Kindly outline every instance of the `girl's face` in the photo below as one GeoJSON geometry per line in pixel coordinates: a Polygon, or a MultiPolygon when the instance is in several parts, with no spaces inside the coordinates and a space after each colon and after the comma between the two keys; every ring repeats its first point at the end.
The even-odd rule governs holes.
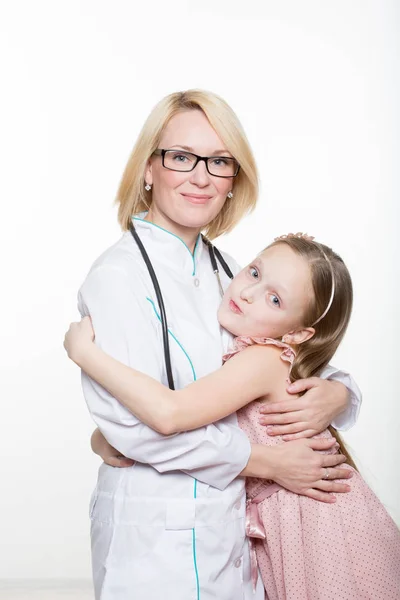
{"type": "MultiPolygon", "coordinates": [[[[162,156],[152,156],[149,160],[145,175],[146,183],[152,185],[152,202],[149,213],[149,218],[180,236],[187,229],[199,231],[216,217],[222,208],[233,185],[233,178],[222,178],[210,175],[207,171],[204,161],[199,162],[193,171],[187,172],[176,172],[162,167],[162,156]]],[[[201,156],[232,156],[226,149],[224,144],[201,110],[187,110],[176,115],[170,120],[163,132],[158,149],[176,149],[185,150],[201,156]]]]}
{"type": "Polygon", "coordinates": [[[293,337],[289,342],[298,343],[312,336],[314,330],[304,328],[303,318],[308,304],[314,300],[310,268],[306,261],[285,244],[278,244],[267,249],[235,277],[225,293],[218,312],[218,320],[222,326],[236,336],[243,335],[254,337],[264,337],[277,338],[300,330],[307,333],[297,338],[293,337]]]}

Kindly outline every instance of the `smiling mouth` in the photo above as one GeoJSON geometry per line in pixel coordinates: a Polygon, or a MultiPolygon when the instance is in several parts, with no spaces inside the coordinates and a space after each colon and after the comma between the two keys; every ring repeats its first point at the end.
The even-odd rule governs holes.
{"type": "Polygon", "coordinates": [[[241,310],[237,304],[231,299],[229,303],[229,306],[230,310],[236,314],[243,314],[241,310]]]}
{"type": "Polygon", "coordinates": [[[191,194],[182,193],[181,195],[187,200],[192,203],[195,204],[205,204],[213,197],[209,195],[191,194]]]}

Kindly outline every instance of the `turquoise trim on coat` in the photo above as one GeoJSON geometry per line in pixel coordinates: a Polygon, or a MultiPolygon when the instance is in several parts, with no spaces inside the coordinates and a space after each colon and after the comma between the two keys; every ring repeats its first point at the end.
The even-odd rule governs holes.
{"type": "MultiPolygon", "coordinates": [[[[193,528],[192,531],[192,541],[193,555],[194,565],[196,580],[197,596],[197,600],[200,600],[200,591],[199,578],[197,565],[196,546],[195,528],[193,528]]],[[[195,478],[194,483],[194,498],[197,498],[197,481],[195,478]]]]}
{"type": "MultiPolygon", "coordinates": [[[[192,530],[192,546],[194,566],[196,581],[197,600],[200,600],[200,589],[198,569],[197,565],[196,546],[196,542],[195,527],[192,530]]],[[[168,327],[168,332],[181,349],[187,358],[190,364],[192,371],[194,381],[197,381],[196,373],[192,362],[188,354],[182,345],[176,337],[168,327]]],[[[161,318],[158,312],[152,299],[146,296],[146,300],[149,301],[152,306],[157,319],[161,322],[161,318]]],[[[195,478],[194,480],[193,496],[195,500],[197,497],[197,480],[195,478]]]]}
{"type": "Polygon", "coordinates": [[[137,220],[146,223],[150,224],[174,237],[182,242],[182,243],[188,251],[193,261],[193,270],[192,275],[193,277],[196,273],[195,255],[198,245],[199,241],[201,238],[201,234],[199,234],[197,239],[196,242],[193,253],[192,253],[187,245],[180,237],[175,234],[174,234],[150,221],[137,217],[133,217],[133,220],[137,220]]]}
{"type": "MultiPolygon", "coordinates": [[[[168,327],[168,332],[181,349],[185,355],[189,362],[191,367],[194,381],[198,380],[197,379],[194,367],[192,362],[188,354],[182,345],[176,337],[171,331],[168,327]]],[[[157,310],[153,301],[148,297],[146,297],[146,300],[150,302],[157,317],[160,322],[161,322],[161,318],[157,310]]]]}

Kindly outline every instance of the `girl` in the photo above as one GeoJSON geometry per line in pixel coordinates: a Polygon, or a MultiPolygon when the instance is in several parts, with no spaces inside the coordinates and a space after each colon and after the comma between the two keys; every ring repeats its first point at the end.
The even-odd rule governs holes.
{"type": "MultiPolygon", "coordinates": [[[[278,448],[282,439],[267,436],[259,408],[286,395],[286,381],[317,375],[333,356],[347,328],[352,306],[352,285],[348,271],[340,257],[327,247],[303,235],[289,235],[276,240],[233,279],[224,296],[218,312],[219,323],[236,337],[230,350],[224,357],[225,363],[219,370],[178,391],[171,391],[153,379],[114,360],[93,343],[94,335],[89,318],[71,325],[65,339],[65,347],[71,359],[122,403],[143,422],[164,435],[190,430],[218,420],[237,410],[239,424],[253,444],[264,444],[278,448]]],[[[400,598],[400,533],[391,518],[353,466],[347,466],[352,476],[351,492],[339,496],[335,504],[329,505],[292,493],[279,485],[279,473],[272,475],[275,483],[256,478],[247,478],[247,535],[252,538],[253,580],[255,585],[259,566],[268,600],[285,600],[372,599],[392,600],[400,598]]],[[[327,429],[317,437],[332,438],[332,433],[327,429]]],[[[332,453],[345,449],[339,443],[332,453]]],[[[325,478],[329,478],[329,468],[325,468],[325,478]]]]}

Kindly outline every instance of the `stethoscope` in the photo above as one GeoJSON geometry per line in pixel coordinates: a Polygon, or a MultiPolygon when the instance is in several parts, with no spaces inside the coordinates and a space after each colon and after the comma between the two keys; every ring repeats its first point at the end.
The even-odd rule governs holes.
{"type": "MultiPolygon", "coordinates": [[[[147,268],[153,284],[160,312],[160,317],[162,329],[163,343],[165,364],[169,387],[172,391],[175,389],[172,370],[169,344],[168,327],[166,313],[163,299],[161,289],[151,262],[142,242],[132,223],[130,223],[129,228],[132,235],[141,253],[147,268]]],[[[214,274],[216,275],[221,295],[222,296],[224,291],[221,283],[217,261],[217,258],[227,276],[233,280],[233,275],[228,265],[222,256],[219,250],[213,246],[209,240],[202,236],[203,242],[208,246],[209,254],[214,274]]]]}

